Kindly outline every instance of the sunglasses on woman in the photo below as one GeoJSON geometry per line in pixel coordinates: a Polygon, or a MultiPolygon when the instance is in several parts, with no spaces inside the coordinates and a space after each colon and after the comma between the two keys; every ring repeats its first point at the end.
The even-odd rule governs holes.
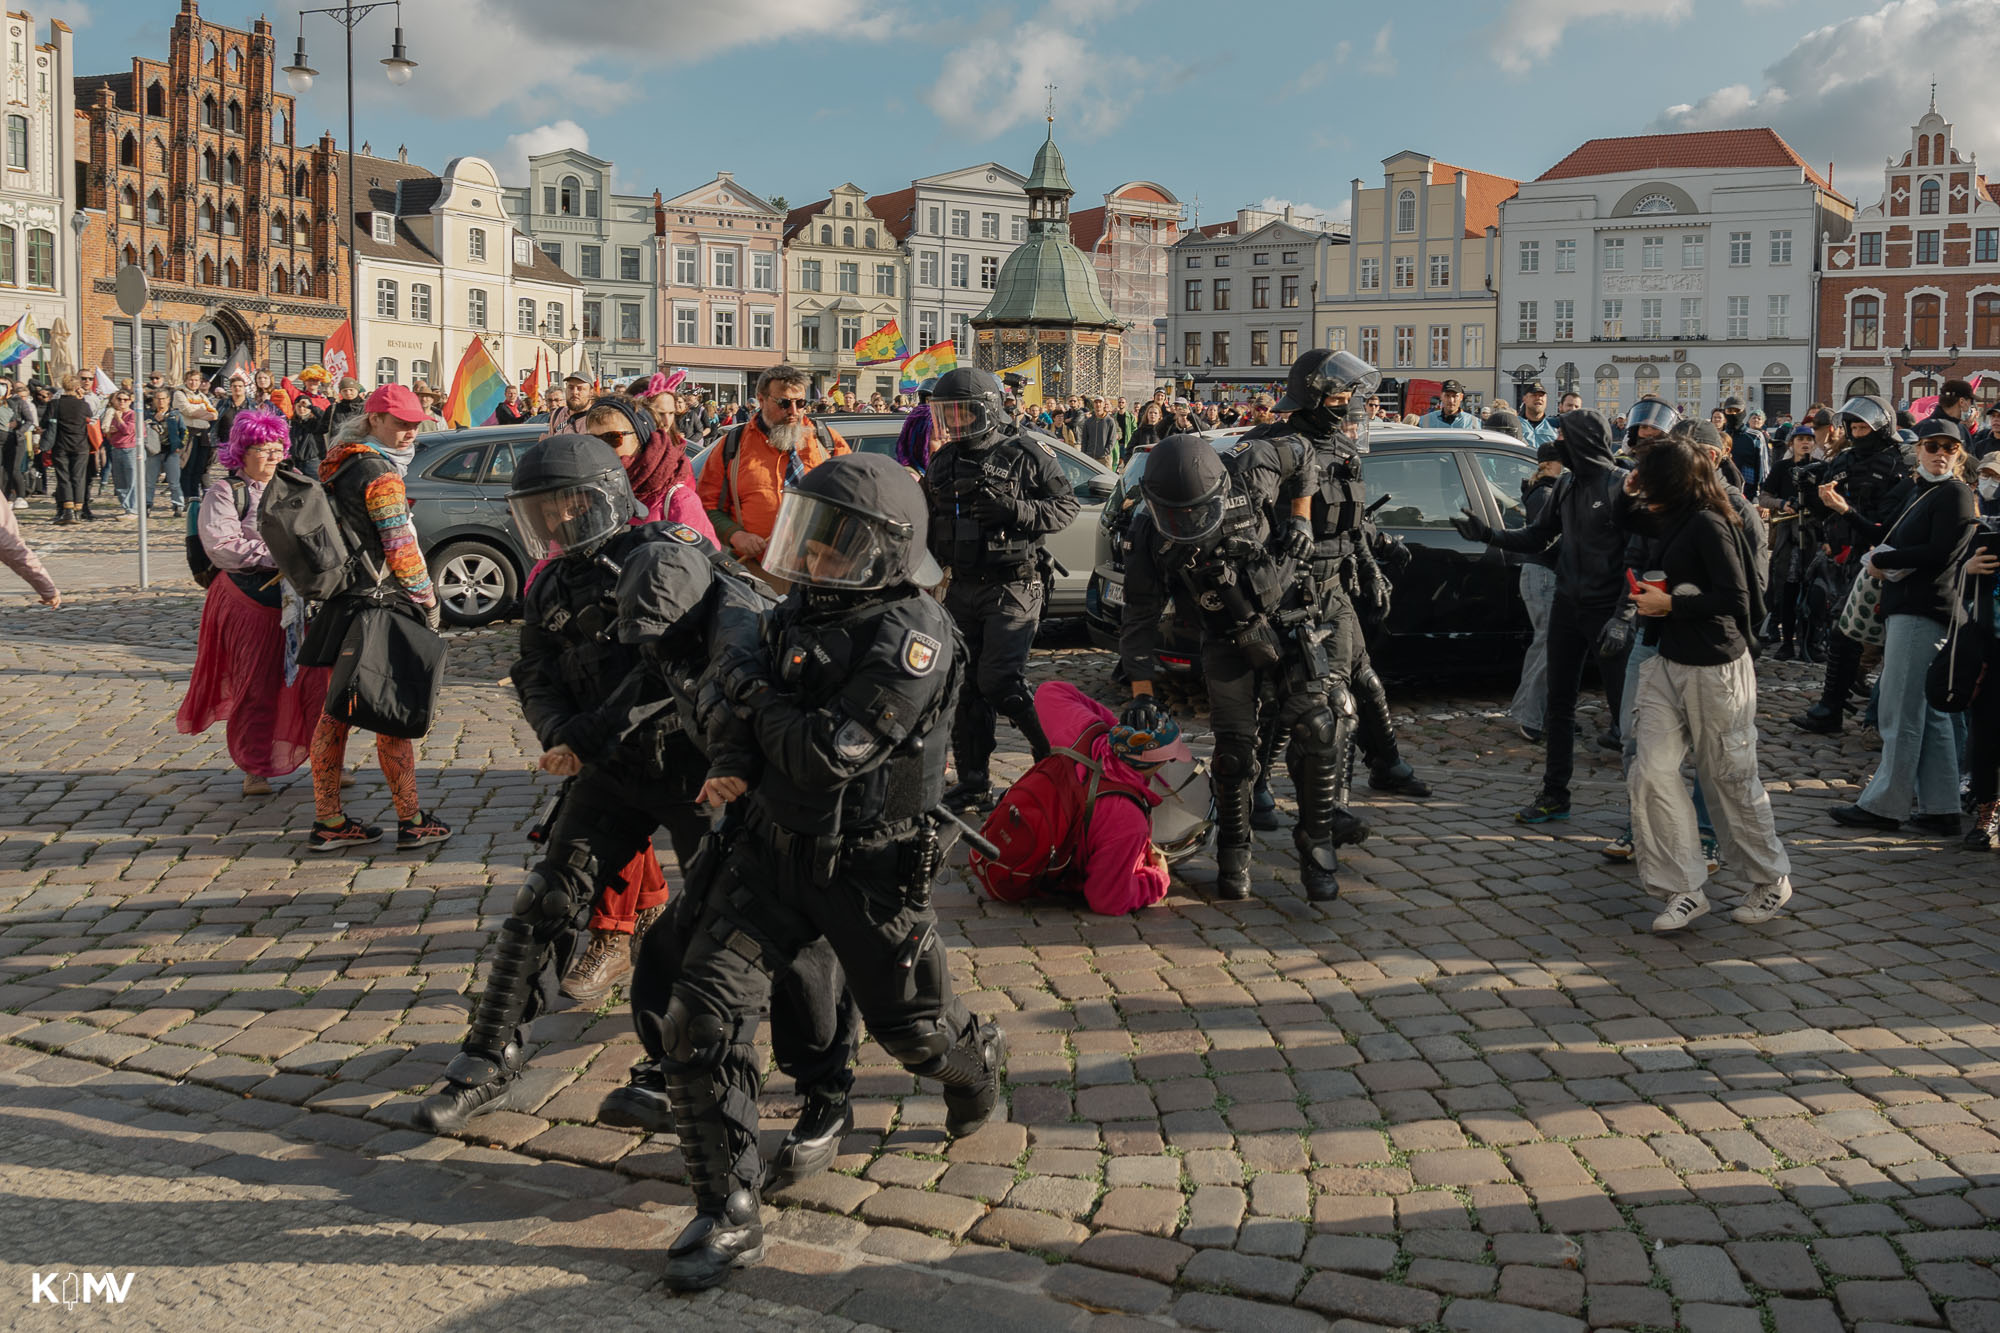
{"type": "Polygon", "coordinates": [[[1927,452],[1950,454],[1957,452],[1960,446],[1956,441],[1934,437],[1918,441],[1918,447],[1927,452]]]}

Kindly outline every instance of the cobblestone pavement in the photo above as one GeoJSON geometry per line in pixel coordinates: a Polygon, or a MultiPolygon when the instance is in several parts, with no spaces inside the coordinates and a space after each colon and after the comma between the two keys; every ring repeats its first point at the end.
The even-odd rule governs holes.
{"type": "MultiPolygon", "coordinates": [[[[1374,839],[1345,858],[1338,904],[1303,899],[1285,834],[1261,835],[1259,897],[1242,905],[1206,901],[1211,861],[1190,861],[1167,903],[1127,919],[987,904],[955,880],[937,894],[957,985],[1011,1032],[1010,1120],[948,1145],[940,1106],[871,1044],[863,1049],[857,1129],[835,1171],[786,1195],[781,1225],[851,1250],[858,1227],[882,1256],[940,1268],[965,1258],[1083,1305],[1227,1329],[1394,1326],[1559,1333],[1588,1326],[1797,1333],[1912,1325],[2000,1331],[2000,1043],[1995,922],[2000,864],[1938,841],[1849,835],[1824,817],[1869,772],[1874,736],[1808,737],[1781,721],[1809,701],[1815,669],[1774,663],[1763,668],[1763,763],[1799,892],[1780,921],[1740,928],[1720,910],[1675,937],[1655,937],[1631,872],[1596,855],[1624,821],[1615,757],[1584,747],[1575,822],[1526,831],[1507,816],[1534,791],[1541,757],[1499,718],[1509,681],[1395,688],[1409,755],[1438,787],[1434,800],[1366,799],[1374,839]],[[1063,1263],[1017,1270],[994,1249],[1063,1263]]],[[[443,724],[420,748],[424,795],[459,832],[423,854],[306,862],[304,774],[261,801],[240,798],[215,736],[180,737],[170,721],[192,648],[197,594],[184,584],[142,595],[110,585],[56,614],[0,602],[0,1035],[11,1062],[58,1057],[63,1077],[147,1078],[147,1097],[217,1098],[255,1131],[421,1155],[424,1170],[490,1170],[493,1190],[556,1177],[590,1181],[600,1238],[634,1220],[622,1190],[681,1205],[676,1146],[590,1123],[637,1050],[622,1003],[549,1017],[533,1065],[536,1111],[482,1118],[468,1140],[409,1145],[410,1095],[439,1077],[461,1034],[481,955],[528,860],[521,834],[549,785],[532,775],[506,673],[512,628],[457,636],[443,724]]],[[[1035,667],[1112,696],[1107,659],[1059,625],[1035,667]]],[[[352,807],[371,819],[388,803],[367,766],[352,807]]],[[[789,1088],[771,1088],[763,1105],[771,1134],[790,1121],[789,1088]]],[[[373,1169],[364,1198],[416,1164],[373,1169]]],[[[795,1273],[796,1303],[834,1309],[795,1273]]]]}

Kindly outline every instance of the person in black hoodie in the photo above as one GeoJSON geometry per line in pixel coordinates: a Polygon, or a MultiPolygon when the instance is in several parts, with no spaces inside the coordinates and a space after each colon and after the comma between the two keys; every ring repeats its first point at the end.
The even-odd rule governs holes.
{"type": "MultiPolygon", "coordinates": [[[[1574,766],[1574,715],[1585,666],[1593,659],[1599,634],[1623,602],[1625,534],[1612,521],[1612,503],[1621,488],[1623,474],[1613,461],[1613,436],[1608,422],[1600,412],[1579,409],[1561,416],[1555,449],[1568,474],[1540,516],[1522,528],[1495,531],[1467,509],[1452,525],[1464,539],[1525,553],[1546,551],[1560,539],[1547,645],[1548,691],[1545,718],[1547,757],[1541,793],[1515,816],[1523,824],[1569,819],[1571,810],[1570,783],[1574,766]]],[[[1601,673],[1613,719],[1620,715],[1623,679],[1622,657],[1602,664],[1601,673]]]]}
{"type": "Polygon", "coordinates": [[[1781,640],[1774,656],[1779,661],[1793,661],[1802,654],[1810,661],[1810,634],[1800,623],[1802,584],[1810,552],[1802,542],[1798,489],[1801,483],[1799,469],[1810,463],[1814,432],[1808,424],[1794,428],[1783,452],[1775,458],[1758,498],[1770,538],[1769,602],[1771,609],[1771,636],[1781,640]]]}
{"type": "Polygon", "coordinates": [[[1883,578],[1881,609],[1885,630],[1877,712],[1884,749],[1874,775],[1853,804],[1831,810],[1834,821],[1852,827],[1893,832],[1907,818],[1919,830],[1958,838],[1960,831],[1957,747],[1951,718],[1929,706],[1925,678],[1944,641],[1958,570],[1978,521],[1974,492],[1960,477],[1964,451],[1962,432],[1955,421],[1933,416],[1920,425],[1916,493],[1864,560],[1867,575],[1883,578]]]}

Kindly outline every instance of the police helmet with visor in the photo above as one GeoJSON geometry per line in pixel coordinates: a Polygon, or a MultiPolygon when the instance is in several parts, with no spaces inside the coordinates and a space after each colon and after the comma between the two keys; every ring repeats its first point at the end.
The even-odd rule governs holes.
{"type": "Polygon", "coordinates": [[[1846,401],[1838,411],[1843,427],[1858,422],[1877,434],[1886,434],[1893,430],[1895,423],[1894,417],[1882,400],[1872,396],[1855,396],[1846,401]]]}
{"type": "Polygon", "coordinates": [[[1633,428],[1651,428],[1660,435],[1668,434],[1681,422],[1681,416],[1673,406],[1662,400],[1654,398],[1644,398],[1635,403],[1628,416],[1628,427],[1633,428]]]}
{"type": "Polygon", "coordinates": [[[1380,380],[1380,372],[1350,352],[1313,349],[1300,356],[1291,366],[1285,391],[1274,410],[1282,412],[1299,412],[1318,407],[1328,394],[1347,393],[1362,397],[1373,391],[1380,380]]]}
{"type": "Polygon", "coordinates": [[[934,435],[939,445],[957,443],[963,448],[977,450],[996,442],[1007,428],[1009,417],[1005,407],[1005,394],[1000,382],[991,372],[974,367],[958,367],[939,377],[931,394],[930,407],[934,435]]]}
{"type": "Polygon", "coordinates": [[[856,453],[827,459],[786,490],[763,556],[763,567],[770,575],[817,589],[840,591],[873,591],[908,583],[929,587],[942,580],[942,571],[927,551],[928,517],[922,491],[906,470],[884,455],[856,453]]]}
{"type": "Polygon", "coordinates": [[[537,442],[521,455],[510,484],[508,504],[530,558],[587,557],[641,514],[623,464],[609,444],[591,435],[562,433],[537,442]]]}
{"type": "Polygon", "coordinates": [[[1220,529],[1229,488],[1228,474],[1215,447],[1199,434],[1186,433],[1170,436],[1151,451],[1140,484],[1156,529],[1170,542],[1197,546],[1213,537],[1220,529]]]}

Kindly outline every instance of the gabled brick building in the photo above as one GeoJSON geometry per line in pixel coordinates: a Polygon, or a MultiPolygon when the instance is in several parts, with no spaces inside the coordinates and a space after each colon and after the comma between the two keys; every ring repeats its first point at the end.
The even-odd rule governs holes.
{"type": "Polygon", "coordinates": [[[1857,214],[1850,236],[1825,240],[1819,306],[1817,397],[1835,404],[1857,394],[1885,394],[1900,403],[1936,392],[1939,378],[1930,368],[1944,365],[1943,377],[1965,378],[1982,369],[1995,377],[1977,387],[1983,402],[2000,400],[2000,211],[1972,155],[1955,147],[1951,126],[1932,106],[1912,128],[1908,148],[1885,166],[1881,198],[1857,214]]]}
{"type": "Polygon", "coordinates": [[[141,374],[181,366],[219,367],[239,344],[252,340],[255,361],[283,375],[320,360],[323,344],[347,315],[346,251],[336,238],[338,160],[331,134],[305,144],[297,141],[293,97],[278,90],[272,26],[260,18],[248,32],[202,21],[195,0],[182,0],[165,61],[135,56],[128,72],[76,79],[78,190],[90,221],[83,238],[84,281],[79,332],[83,363],[120,377],[132,374],[130,321],[118,313],[113,293],[114,274],[127,261],[143,266],[158,300],[143,316],[141,374]]]}

